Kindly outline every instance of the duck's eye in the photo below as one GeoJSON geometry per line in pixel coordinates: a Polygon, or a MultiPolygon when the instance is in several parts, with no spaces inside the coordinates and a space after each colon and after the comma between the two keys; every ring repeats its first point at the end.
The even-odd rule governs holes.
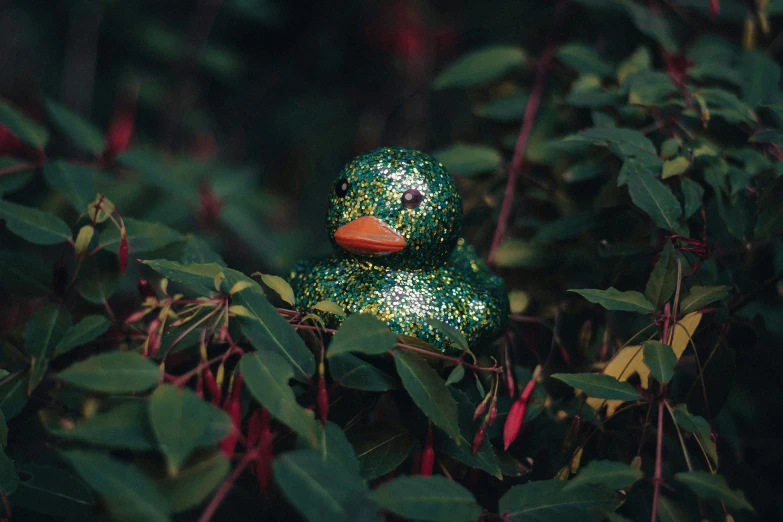
{"type": "Polygon", "coordinates": [[[415,189],[410,189],[405,191],[401,198],[402,203],[404,207],[410,209],[414,209],[418,207],[421,203],[423,199],[423,195],[419,191],[415,189]]]}
{"type": "Polygon", "coordinates": [[[350,188],[350,185],[347,179],[343,178],[337,181],[335,191],[336,195],[341,198],[345,196],[348,192],[350,188]]]}

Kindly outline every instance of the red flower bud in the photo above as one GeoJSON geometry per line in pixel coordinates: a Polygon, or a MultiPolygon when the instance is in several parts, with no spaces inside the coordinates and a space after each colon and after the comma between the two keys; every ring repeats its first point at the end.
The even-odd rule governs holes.
{"type": "Polygon", "coordinates": [[[497,415],[497,407],[496,402],[494,399],[491,404],[488,416],[488,422],[490,426],[493,424],[496,419],[497,415]]]}
{"type": "Polygon", "coordinates": [[[218,404],[222,394],[220,389],[217,385],[214,375],[210,368],[206,366],[203,371],[204,381],[207,389],[212,399],[214,405],[216,396],[218,404]]]}
{"type": "Polygon", "coordinates": [[[434,466],[434,461],[435,459],[433,445],[433,434],[431,426],[428,429],[425,447],[422,452],[420,474],[423,476],[431,476],[434,466]]]}
{"type": "Polygon", "coordinates": [[[720,9],[720,4],[719,0],[710,0],[709,5],[710,14],[711,18],[714,18],[719,13],[720,9]]]}
{"type": "Polygon", "coordinates": [[[150,283],[144,278],[140,277],[137,283],[137,287],[140,294],[144,299],[149,298],[153,298],[157,300],[157,295],[154,289],[150,283]]]}
{"type": "Polygon", "coordinates": [[[266,408],[262,408],[262,416],[261,421],[262,427],[259,442],[259,455],[256,461],[255,469],[260,490],[267,495],[272,476],[273,448],[275,433],[271,431],[269,424],[270,416],[269,412],[266,408]]]}
{"type": "Polygon", "coordinates": [[[115,107],[114,114],[107,130],[105,142],[105,156],[112,158],[128,149],[134,130],[134,122],[136,110],[136,93],[129,97],[115,107]]]}
{"type": "Polygon", "coordinates": [[[236,373],[234,379],[232,390],[232,394],[231,396],[232,400],[239,401],[241,397],[241,392],[243,384],[243,377],[241,373],[236,373]]]}
{"type": "Polygon", "coordinates": [[[492,395],[488,394],[487,395],[483,400],[476,408],[474,411],[473,420],[474,421],[485,411],[486,407],[492,395]]]}
{"type": "Polygon", "coordinates": [[[318,393],[317,397],[318,409],[322,423],[326,422],[328,416],[329,402],[328,392],[327,392],[325,380],[322,375],[319,380],[318,393]]]}
{"type": "Polygon", "coordinates": [[[128,243],[127,239],[126,230],[124,225],[121,230],[121,236],[118,253],[119,263],[120,270],[122,274],[125,274],[128,262],[128,243]]]}
{"type": "Polygon", "coordinates": [[[224,437],[221,443],[221,449],[226,457],[230,458],[238,441],[241,422],[241,403],[237,400],[232,400],[225,405],[224,410],[228,413],[234,424],[234,428],[231,433],[224,437]]]}
{"type": "Polygon", "coordinates": [[[150,357],[156,356],[160,347],[161,343],[160,326],[162,321],[158,318],[155,318],[149,325],[147,329],[148,341],[147,346],[147,350],[150,357]]]}
{"type": "Polygon", "coordinates": [[[506,383],[508,393],[509,397],[514,397],[516,390],[516,384],[513,375],[513,373],[509,367],[505,373],[506,383]]]}
{"type": "Polygon", "coordinates": [[[507,450],[520,433],[527,406],[527,401],[520,397],[512,406],[505,421],[503,433],[504,449],[507,450]]]}
{"type": "Polygon", "coordinates": [[[476,454],[480,448],[482,443],[484,439],[485,434],[487,425],[486,423],[482,423],[482,424],[476,433],[473,440],[472,449],[472,454],[476,454]]]}
{"type": "Polygon", "coordinates": [[[255,447],[259,441],[261,436],[263,419],[263,408],[258,408],[253,413],[248,421],[247,438],[247,444],[248,448],[255,447]]]}
{"type": "Polygon", "coordinates": [[[503,435],[504,445],[504,449],[508,449],[520,433],[523,423],[528,403],[536,384],[535,376],[528,381],[519,398],[512,406],[505,421],[503,435]]]}
{"type": "Polygon", "coordinates": [[[126,323],[134,323],[142,320],[149,312],[149,310],[143,310],[139,310],[129,315],[125,320],[126,323]]]}

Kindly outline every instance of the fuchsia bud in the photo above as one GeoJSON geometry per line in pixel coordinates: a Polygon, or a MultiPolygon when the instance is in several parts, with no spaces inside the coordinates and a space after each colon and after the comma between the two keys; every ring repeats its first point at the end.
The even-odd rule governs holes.
{"type": "Polygon", "coordinates": [[[482,424],[476,433],[473,440],[472,449],[472,454],[476,454],[480,448],[482,443],[484,439],[485,434],[487,425],[486,423],[482,423],[482,424]]]}
{"type": "Polygon", "coordinates": [[[535,377],[528,382],[519,398],[512,406],[506,419],[503,432],[504,448],[507,450],[517,437],[521,430],[529,400],[536,383],[535,377]]]}
{"type": "Polygon", "coordinates": [[[422,452],[420,474],[423,476],[431,476],[433,471],[435,458],[433,446],[433,434],[431,426],[428,429],[425,446],[422,452]]]}
{"type": "Polygon", "coordinates": [[[157,294],[152,286],[147,280],[142,277],[140,277],[137,283],[137,287],[140,294],[144,299],[149,298],[153,298],[157,300],[157,294]]]}
{"type": "Polygon", "coordinates": [[[161,338],[160,331],[161,321],[159,318],[155,318],[149,325],[147,329],[148,340],[147,345],[147,352],[150,357],[155,357],[159,350],[161,343],[161,338]]]}
{"type": "Polygon", "coordinates": [[[121,237],[119,247],[118,256],[119,262],[119,266],[121,274],[125,274],[128,262],[128,243],[125,226],[121,227],[121,237]]]}

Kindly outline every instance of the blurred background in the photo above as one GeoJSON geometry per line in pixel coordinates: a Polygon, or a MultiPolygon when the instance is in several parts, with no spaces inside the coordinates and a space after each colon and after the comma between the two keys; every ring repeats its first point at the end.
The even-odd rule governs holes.
{"type": "MultiPolygon", "coordinates": [[[[449,142],[481,133],[463,92],[432,94],[431,81],[443,65],[467,50],[490,42],[540,45],[552,10],[538,2],[494,2],[490,9],[476,2],[411,0],[324,2],[258,0],[144,1],[82,0],[5,0],[0,8],[0,94],[33,115],[42,114],[41,95],[47,96],[84,115],[103,130],[120,114],[135,111],[134,141],[155,147],[184,162],[171,178],[194,176],[209,183],[193,206],[174,203],[168,194],[159,195],[158,205],[152,205],[139,187],[113,185],[108,193],[119,209],[140,219],[160,221],[181,230],[196,230],[208,240],[227,240],[230,246],[219,249],[229,263],[244,269],[282,271],[305,252],[328,251],[323,222],[328,187],[344,164],[359,152],[381,145],[405,145],[430,151],[449,142]]],[[[60,153],[72,155],[66,143],[60,143],[60,153]]],[[[517,122],[508,129],[516,133],[517,122]]]]}

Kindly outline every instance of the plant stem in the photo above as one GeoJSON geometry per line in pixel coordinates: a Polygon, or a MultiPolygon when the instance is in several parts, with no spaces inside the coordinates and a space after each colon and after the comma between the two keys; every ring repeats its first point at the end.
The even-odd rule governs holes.
{"type": "Polygon", "coordinates": [[[35,169],[41,166],[41,162],[37,162],[33,163],[23,163],[15,165],[12,165],[3,169],[0,169],[0,176],[13,173],[31,169],[35,169]]]}
{"type": "Polygon", "coordinates": [[[209,522],[228,493],[236,480],[237,480],[247,466],[251,464],[258,456],[258,448],[253,448],[248,451],[229,476],[223,482],[216,492],[198,520],[198,522],[209,522]]]}
{"type": "MultiPolygon", "coordinates": [[[[439,359],[453,362],[459,365],[477,372],[486,371],[501,373],[503,372],[503,368],[499,366],[487,367],[483,367],[473,364],[465,362],[462,358],[453,357],[443,354],[403,343],[397,343],[396,347],[415,352],[439,359]]],[[[388,352],[393,354],[393,351],[388,352]]]]}
{"type": "Polygon", "coordinates": [[[658,400],[658,414],[657,429],[656,452],[655,469],[653,481],[654,483],[654,491],[652,503],[652,509],[651,522],[657,522],[658,505],[660,494],[660,487],[662,480],[662,456],[663,434],[664,400],[663,397],[658,400]]]}
{"type": "Polygon", "coordinates": [[[524,166],[524,160],[526,149],[531,133],[536,114],[541,101],[544,82],[556,50],[555,39],[555,33],[564,14],[568,0],[559,0],[555,8],[555,13],[553,25],[549,35],[547,46],[537,61],[534,85],[526,105],[519,134],[512,159],[496,228],[488,257],[488,264],[493,265],[499,245],[506,233],[510,218],[517,178],[521,173],[524,166]]]}

